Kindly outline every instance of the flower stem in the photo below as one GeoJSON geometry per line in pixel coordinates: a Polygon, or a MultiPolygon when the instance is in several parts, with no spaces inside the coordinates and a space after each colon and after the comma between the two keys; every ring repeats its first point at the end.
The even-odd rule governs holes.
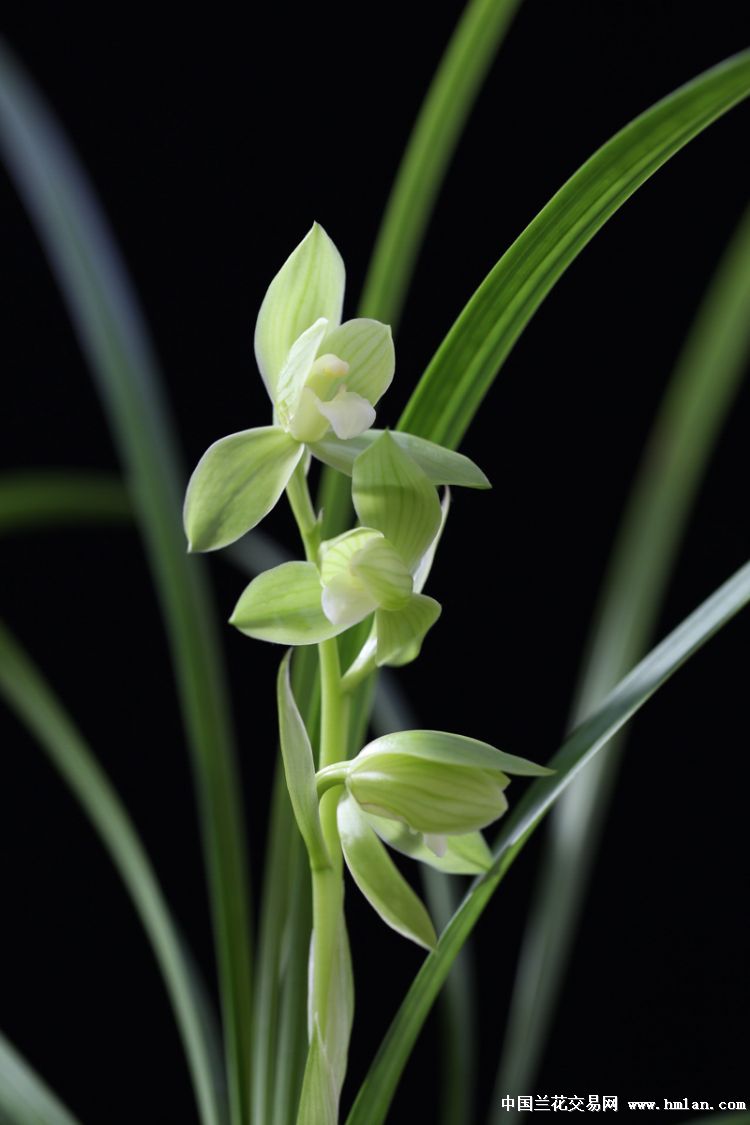
{"type": "MultiPolygon", "coordinates": [[[[339,793],[338,787],[323,794],[320,804],[321,824],[331,866],[311,866],[314,940],[312,979],[312,1018],[317,1021],[325,1042],[326,1036],[331,983],[337,956],[341,956],[342,945],[339,939],[343,908],[343,865],[336,820],[336,809],[339,793]]],[[[318,645],[321,687],[321,728],[319,769],[347,758],[349,717],[349,700],[342,690],[338,642],[333,638],[318,645]]],[[[287,487],[287,495],[300,532],[307,559],[317,564],[320,542],[319,524],[309,494],[304,466],[300,462],[287,487]]]]}

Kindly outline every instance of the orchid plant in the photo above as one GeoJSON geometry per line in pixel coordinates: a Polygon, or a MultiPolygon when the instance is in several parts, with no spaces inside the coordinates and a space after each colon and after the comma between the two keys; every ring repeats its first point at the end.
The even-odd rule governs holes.
{"type": "Polygon", "coordinates": [[[246,636],[288,646],[318,645],[322,699],[319,762],[290,686],[290,651],[282,660],[277,683],[280,741],[289,796],[309,860],[313,907],[308,1004],[309,1049],[297,1121],[315,1125],[335,1125],[354,1010],[350,955],[343,910],[342,856],[358,888],[386,925],[422,947],[432,949],[438,939],[426,907],[399,871],[383,845],[450,874],[482,874],[491,866],[491,853],[481,831],[506,812],[509,775],[544,776],[552,771],[473,739],[437,731],[401,731],[373,741],[349,761],[348,697],[376,667],[405,665],[417,658],[426,635],[441,615],[440,603],[422,593],[448,513],[448,485],[489,488],[488,479],[469,458],[410,434],[373,431],[375,406],[394,378],[395,358],[390,328],[376,320],[356,319],[340,324],[346,278],[340,253],[325,231],[316,223],[273,278],[260,308],[255,331],[255,356],[274,408],[275,425],[230,435],[214,443],[199,461],[187,488],[183,517],[190,550],[220,549],[257,525],[286,491],[299,531],[306,560],[287,562],[258,575],[241,595],[229,621],[246,636]],[[312,456],[349,476],[357,526],[325,542],[306,482],[312,456]],[[342,674],[337,636],[368,620],[371,624],[358,654],[342,674]],[[447,486],[442,505],[437,492],[447,486]]]}
{"type": "MultiPolygon", "coordinates": [[[[0,694],[52,760],[113,860],[153,948],[181,1036],[201,1125],[338,1125],[354,1011],[353,964],[345,916],[345,871],[380,921],[426,953],[348,1110],[347,1125],[383,1125],[416,1038],[474,927],[524,845],[552,807],[554,823],[514,987],[489,1125],[508,1122],[505,1095],[530,1091],[565,968],[566,954],[618,760],[600,754],[651,696],[750,600],[750,563],[738,571],[645,657],[686,515],[739,382],[750,343],[750,215],[740,227],[712,285],[657,419],[604,586],[571,733],[544,767],[465,735],[427,729],[368,733],[374,680],[430,652],[442,606],[425,591],[456,488],[489,489],[486,474],[457,448],[509,352],[557,281],[604,224],[664,163],[750,93],[750,52],[736,54],[664,97],[615,134],[576,171],[502,255],[468,301],[419,380],[395,429],[377,428],[377,409],[397,370],[392,334],[441,178],[518,0],[470,0],[419,117],[386,212],[359,308],[370,315],[343,321],[346,269],[323,227],[314,224],[271,281],[257,317],[254,356],[271,403],[271,423],[221,437],[202,455],[185,491],[153,352],[104,216],[55,118],[11,54],[0,42],[0,148],[48,255],[90,364],[123,459],[124,479],[9,475],[0,488],[0,533],[50,523],[135,519],[145,539],[170,643],[195,785],[214,939],[220,1020],[135,825],[92,750],[40,671],[6,627],[0,623],[0,694]],[[226,548],[256,528],[286,494],[305,556],[257,572],[238,598],[229,621],[243,636],[281,646],[276,695],[280,751],[270,815],[256,955],[241,780],[211,599],[198,554],[226,548]],[[405,876],[417,870],[450,907],[430,911],[405,876]],[[309,491],[312,461],[323,465],[317,508],[309,491]],[[509,809],[508,785],[514,775],[530,783],[509,809]],[[452,876],[472,877],[460,902],[452,876]],[[339,517],[354,509],[355,527],[339,517]],[[483,832],[500,821],[494,841],[483,832]]],[[[14,1047],[0,1034],[0,1119],[16,1125],[78,1125],[78,1121],[14,1047]]],[[[442,1049],[441,1125],[469,1125],[477,1120],[463,1049],[475,1030],[471,1006],[449,989],[450,1035],[442,1049]]]]}

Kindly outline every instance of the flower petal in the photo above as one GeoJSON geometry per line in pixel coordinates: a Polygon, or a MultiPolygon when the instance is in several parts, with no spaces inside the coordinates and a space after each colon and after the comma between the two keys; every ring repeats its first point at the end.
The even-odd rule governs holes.
{"type": "Polygon", "coordinates": [[[477,831],[462,835],[444,837],[446,845],[444,856],[439,857],[427,848],[422,834],[411,831],[401,822],[366,813],[366,818],[382,840],[391,847],[402,854],[449,874],[480,874],[491,866],[492,854],[481,832],[477,831]]]}
{"type": "Polygon", "coordinates": [[[386,391],[392,381],[395,369],[395,353],[390,327],[375,320],[357,317],[330,331],[325,341],[326,351],[332,353],[349,364],[349,373],[347,377],[347,388],[363,397],[374,406],[386,391]]]}
{"type": "Polygon", "coordinates": [[[413,595],[404,608],[393,611],[378,609],[376,616],[377,646],[376,662],[378,666],[389,666],[400,667],[413,661],[419,654],[425,636],[440,616],[441,606],[437,601],[424,595],[413,595]]]}
{"type": "Polygon", "coordinates": [[[286,783],[296,822],[304,841],[311,862],[320,867],[329,862],[328,851],[321,827],[312,747],[292,691],[289,671],[291,651],[287,653],[280,666],[277,678],[277,703],[281,751],[286,783]]]}
{"type": "Polygon", "coordinates": [[[435,488],[421,469],[399,446],[387,431],[356,459],[353,471],[353,499],[355,508],[362,524],[380,530],[394,547],[409,570],[413,571],[437,533],[441,522],[441,508],[435,488]]]}
{"type": "Polygon", "coordinates": [[[332,400],[318,402],[318,409],[323,416],[328,419],[337,437],[342,440],[348,440],[361,434],[370,427],[375,419],[375,410],[368,400],[360,395],[341,388],[332,400]]]}
{"type": "MultiPolygon", "coordinates": [[[[451,485],[481,489],[491,488],[489,480],[474,462],[464,455],[442,447],[425,439],[401,431],[390,431],[391,437],[419,466],[434,485],[451,485]]],[[[355,459],[383,435],[383,430],[373,429],[343,443],[333,435],[329,434],[314,444],[313,451],[317,458],[339,471],[351,476],[355,459]]]]}
{"type": "Polygon", "coordinates": [[[271,282],[260,308],[255,331],[255,353],[259,368],[271,398],[275,400],[276,382],[294,341],[311,325],[322,316],[332,329],[340,324],[345,284],[344,264],[337,249],[322,227],[315,223],[304,239],[295,249],[271,282]]]}
{"type": "Polygon", "coordinates": [[[392,546],[382,537],[367,544],[353,556],[350,565],[351,572],[362,581],[367,589],[376,600],[377,605],[389,610],[402,609],[409,601],[413,591],[413,578],[392,546]]]}
{"type": "Polygon", "coordinates": [[[297,409],[304,385],[312,367],[328,323],[325,318],[320,318],[303,332],[293,343],[277,380],[274,402],[280,423],[288,429],[297,409]]]}
{"type": "Polygon", "coordinates": [[[377,601],[367,589],[354,582],[350,576],[338,574],[322,590],[322,606],[325,617],[342,631],[363,620],[377,608],[377,601]]]}
{"type": "Polygon", "coordinates": [[[252,637],[286,645],[301,645],[317,643],[340,634],[344,627],[334,625],[324,614],[322,606],[322,592],[319,572],[313,563],[295,561],[282,564],[258,576],[248,585],[238,601],[229,622],[241,632],[252,637]]]}
{"type": "Polygon", "coordinates": [[[258,524],[277,503],[303,453],[303,447],[278,427],[262,427],[229,435],[212,444],[200,460],[189,481],[183,511],[183,521],[191,552],[214,550],[232,543],[258,524]]]}
{"type": "Polygon", "coordinates": [[[340,798],[337,808],[337,821],[344,857],[354,881],[384,922],[403,936],[428,949],[433,948],[437,940],[434,928],[424,905],[398,871],[380,841],[351,796],[347,794],[340,798]]]}
{"type": "Polygon", "coordinates": [[[350,574],[350,565],[353,558],[369,544],[383,539],[382,533],[373,529],[365,527],[360,527],[343,533],[331,540],[325,541],[321,546],[321,578],[325,586],[338,574],[350,574]]]}
{"type": "Polygon", "coordinates": [[[478,740],[446,732],[425,730],[395,732],[376,739],[363,748],[358,757],[384,753],[406,754],[443,764],[467,766],[521,776],[549,776],[555,771],[514,755],[505,753],[486,743],[478,740]]]}
{"type": "Polygon", "coordinates": [[[414,593],[421,593],[429,577],[436,551],[441,539],[449,513],[451,500],[450,489],[446,486],[441,504],[441,522],[437,533],[419,562],[414,572],[414,593]]]}

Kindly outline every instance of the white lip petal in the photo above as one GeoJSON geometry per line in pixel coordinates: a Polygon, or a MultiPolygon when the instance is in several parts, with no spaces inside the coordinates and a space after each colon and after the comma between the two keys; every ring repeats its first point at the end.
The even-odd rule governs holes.
{"type": "Polygon", "coordinates": [[[366,590],[357,588],[345,574],[335,576],[322,590],[322,606],[324,614],[333,624],[347,628],[363,620],[377,607],[371,595],[366,590]]]}
{"type": "Polygon", "coordinates": [[[425,845],[436,857],[441,858],[445,855],[447,848],[447,840],[445,835],[441,835],[425,833],[423,837],[425,845]]]}
{"type": "Polygon", "coordinates": [[[318,409],[329,421],[338,439],[346,440],[357,436],[369,429],[375,420],[376,412],[372,405],[364,398],[358,394],[341,389],[331,401],[319,403],[318,409]]]}

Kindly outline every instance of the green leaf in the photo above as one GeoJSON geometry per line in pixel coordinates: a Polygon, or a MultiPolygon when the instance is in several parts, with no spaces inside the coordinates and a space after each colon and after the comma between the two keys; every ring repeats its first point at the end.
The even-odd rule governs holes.
{"type": "Polygon", "coordinates": [[[383,1125],[401,1073],[429,1011],[449,973],[452,964],[508,869],[545,815],[583,767],[667,680],[683,663],[750,602],[750,564],[746,565],[721,587],[655,649],[609,694],[598,709],[572,733],[552,760],[556,775],[535,781],[504,821],[493,851],[493,868],[477,880],[439,939],[437,949],[425,961],[408,992],[380,1048],[347,1119],[347,1125],[383,1125]]]}
{"type": "MultiPolygon", "coordinates": [[[[226,1119],[218,1037],[203,987],[172,918],[147,853],[126,810],[87,744],[42,676],[5,626],[0,623],[0,694],[31,731],[83,809],[121,877],[150,942],[167,989],[187,1057],[202,1121],[207,1125],[221,1125],[226,1119]]],[[[0,1080],[0,1104],[2,1108],[4,1083],[0,1080]]],[[[11,1120],[24,1122],[29,1119],[19,1115],[11,1120]]],[[[2,1053],[0,1041],[0,1079],[2,1075],[2,1053]]]]}
{"type": "Polygon", "coordinates": [[[349,321],[329,332],[324,342],[325,351],[333,354],[348,363],[350,369],[346,379],[346,389],[363,397],[374,406],[391,384],[395,369],[395,354],[390,326],[371,319],[360,318],[349,321]]]}
{"type": "Polygon", "coordinates": [[[434,946],[437,939],[425,907],[397,870],[382,844],[351,797],[343,794],[337,805],[337,819],[343,854],[352,877],[362,893],[384,922],[403,936],[428,950],[434,946]]]}
{"type": "Polygon", "coordinates": [[[0,1120],[10,1125],[79,1125],[78,1119],[73,1116],[4,1036],[0,1032],[0,1120]]]}
{"type": "Polygon", "coordinates": [[[251,1043],[251,948],[249,888],[241,797],[222,658],[214,624],[216,616],[200,560],[186,556],[180,517],[184,480],[153,351],[120,256],[87,179],[48,109],[5,47],[0,47],[0,143],[13,179],[43,243],[106,410],[130,485],[164,615],[195,779],[216,946],[232,1116],[236,1125],[247,1116],[251,1043]]]}
{"type": "Polygon", "coordinates": [[[366,818],[382,840],[395,850],[413,859],[426,864],[448,874],[480,874],[491,866],[492,858],[490,850],[482,834],[478,831],[446,838],[446,850],[443,856],[438,856],[424,844],[421,834],[410,831],[403,823],[366,812],[366,818]]]}
{"type": "Polygon", "coordinates": [[[419,466],[400,447],[386,431],[356,459],[353,471],[353,502],[362,525],[380,530],[395,548],[408,568],[414,570],[437,533],[441,522],[440,504],[434,487],[419,466]]]}
{"type": "Polygon", "coordinates": [[[183,518],[185,531],[191,552],[215,550],[234,542],[258,524],[276,505],[302,456],[304,447],[278,427],[271,426],[242,431],[223,438],[211,445],[200,460],[190,479],[184,503],[183,518]]]}
{"type": "MultiPolygon", "coordinates": [[[[690,510],[713,447],[743,379],[750,343],[750,209],[732,238],[690,330],[648,438],[607,569],[579,683],[573,721],[581,720],[643,651],[653,630],[690,510]]],[[[588,884],[591,867],[617,775],[624,738],[624,731],[579,777],[554,810],[544,848],[544,860],[531,905],[508,1020],[508,1028],[495,1090],[530,1088],[548,1032],[588,884]]]]}
{"type": "MultiPolygon", "coordinates": [[[[488,490],[492,486],[484,473],[466,456],[411,434],[398,431],[389,431],[392,439],[422,470],[433,485],[451,485],[488,490]]],[[[339,472],[351,476],[355,459],[381,437],[385,430],[372,429],[356,437],[343,441],[330,434],[309,446],[318,459],[339,472]]]]}
{"type": "Polygon", "coordinates": [[[513,345],[556,281],[606,221],[656,170],[700,132],[750,93],[750,52],[743,52],[708,70],[643,113],[608,141],[571,177],[506,252],[469,301],[431,361],[399,422],[399,429],[423,435],[448,446],[457,446],[513,345]]]}
{"type": "Polygon", "coordinates": [[[520,757],[499,750],[487,743],[463,736],[445,732],[426,730],[414,730],[389,733],[372,741],[361,751],[361,755],[389,753],[404,754],[442,764],[467,766],[492,771],[499,771],[519,776],[547,776],[555,771],[520,757]]]}
{"type": "Polygon", "coordinates": [[[240,597],[230,619],[230,623],[247,636],[286,645],[301,645],[314,644],[337,635],[346,627],[332,624],[323,612],[321,598],[322,592],[319,572],[313,563],[296,561],[283,564],[260,575],[250,583],[240,597]]]}
{"type": "Polygon", "coordinates": [[[265,295],[257,320],[255,334],[255,352],[258,365],[272,401],[276,400],[276,384],[293,343],[320,318],[325,318],[332,329],[340,323],[345,284],[345,268],[339,252],[322,227],[315,223],[304,239],[295,249],[273,279],[265,295]]]}
{"type": "Polygon", "coordinates": [[[289,672],[291,651],[282,660],[277,679],[277,698],[281,749],[288,791],[297,824],[306,846],[311,866],[315,869],[328,866],[330,862],[320,822],[312,747],[292,692],[289,672]]]}
{"type": "Polygon", "coordinates": [[[394,611],[379,609],[376,614],[375,626],[377,635],[376,662],[378,666],[403,666],[415,660],[419,654],[425,636],[438,619],[442,611],[439,603],[432,598],[415,593],[404,608],[394,611]]]}

